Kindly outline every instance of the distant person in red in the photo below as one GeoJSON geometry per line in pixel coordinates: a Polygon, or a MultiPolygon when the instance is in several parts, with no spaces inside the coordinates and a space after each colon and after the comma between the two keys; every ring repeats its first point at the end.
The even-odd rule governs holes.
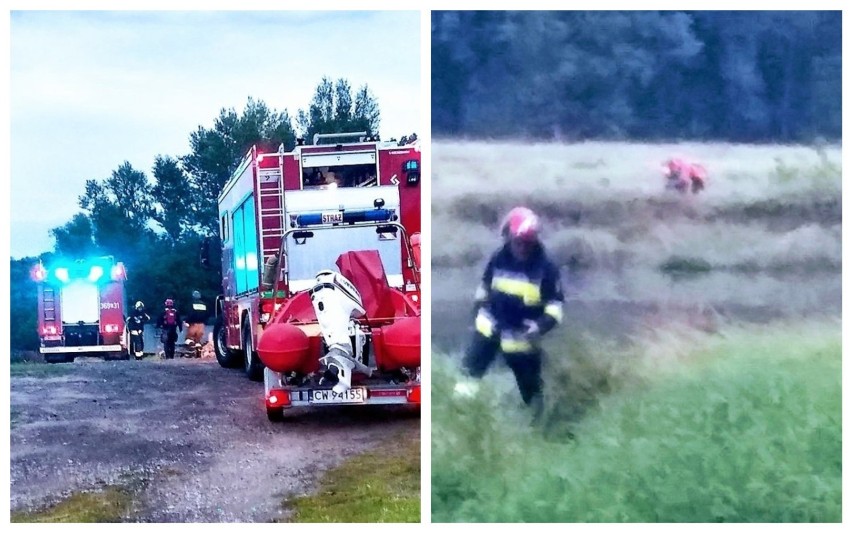
{"type": "Polygon", "coordinates": [[[690,191],[694,194],[696,194],[705,188],[707,177],[706,169],[702,166],[694,163],[690,163],[678,158],[672,158],[667,161],[664,166],[664,173],[666,180],[666,190],[675,190],[681,193],[686,193],[690,191]]]}
{"type": "Polygon", "coordinates": [[[706,182],[706,169],[701,165],[693,163],[691,167],[690,177],[693,194],[696,194],[705,188],[706,182]]]}
{"type": "Polygon", "coordinates": [[[164,345],[165,359],[174,359],[176,342],[178,337],[178,330],[182,331],[183,328],[180,315],[174,306],[174,301],[170,298],[165,300],[164,304],[165,308],[163,312],[159,317],[157,321],[157,326],[162,332],[161,339],[164,345]]]}

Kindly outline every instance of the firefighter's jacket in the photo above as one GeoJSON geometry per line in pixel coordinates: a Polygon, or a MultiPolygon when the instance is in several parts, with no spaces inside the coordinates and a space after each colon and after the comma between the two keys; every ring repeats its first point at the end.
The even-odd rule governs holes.
{"type": "Polygon", "coordinates": [[[526,321],[535,321],[542,336],[562,321],[564,300],[558,267],[549,260],[541,245],[527,262],[519,262],[513,256],[507,244],[492,256],[487,264],[481,283],[476,293],[477,309],[475,324],[476,330],[485,337],[499,336],[501,351],[508,353],[520,353],[533,351],[538,348],[525,334],[528,328],[526,321]]]}
{"type": "Polygon", "coordinates": [[[157,328],[162,329],[168,332],[176,332],[178,330],[183,331],[182,319],[178,311],[174,308],[168,308],[158,317],[157,324],[157,328]],[[173,315],[173,323],[169,325],[168,315],[173,315]]]}
{"type": "Polygon", "coordinates": [[[143,311],[139,311],[134,309],[130,316],[126,320],[127,329],[130,331],[142,331],[144,327],[144,324],[150,321],[150,317],[147,313],[143,311]]]}
{"type": "Polygon", "coordinates": [[[205,303],[199,300],[193,301],[191,311],[187,314],[186,322],[190,324],[205,323],[208,317],[208,309],[205,303]]]}

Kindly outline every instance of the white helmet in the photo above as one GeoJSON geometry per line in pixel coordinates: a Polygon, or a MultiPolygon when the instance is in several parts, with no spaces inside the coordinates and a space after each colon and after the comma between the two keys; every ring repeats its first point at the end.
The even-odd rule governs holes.
{"type": "Polygon", "coordinates": [[[144,309],[144,305],[142,301],[137,301],[135,304],[135,309],[138,310],[142,310],[144,309]]]}

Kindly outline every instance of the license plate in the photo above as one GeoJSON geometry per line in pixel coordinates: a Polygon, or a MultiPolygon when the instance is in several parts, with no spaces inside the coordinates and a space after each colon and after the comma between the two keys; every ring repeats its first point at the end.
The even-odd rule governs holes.
{"type": "Polygon", "coordinates": [[[324,212],[321,216],[321,222],[324,224],[343,223],[343,213],[339,212],[324,212]]]}
{"type": "Polygon", "coordinates": [[[353,403],[364,403],[366,400],[366,389],[362,387],[360,388],[353,388],[341,393],[337,393],[332,390],[313,390],[310,402],[313,404],[330,404],[353,403]]]}

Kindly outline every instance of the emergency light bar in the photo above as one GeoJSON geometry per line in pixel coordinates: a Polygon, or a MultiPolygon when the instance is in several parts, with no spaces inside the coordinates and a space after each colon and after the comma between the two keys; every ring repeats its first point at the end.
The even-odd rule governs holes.
{"type": "Polygon", "coordinates": [[[370,222],[388,222],[397,220],[397,216],[394,209],[361,209],[359,210],[346,210],[312,213],[306,213],[295,215],[290,215],[291,226],[300,228],[325,225],[352,224],[370,222]]]}
{"type": "Polygon", "coordinates": [[[37,282],[43,282],[49,279],[63,283],[68,283],[74,280],[86,280],[92,283],[99,283],[109,271],[109,279],[113,281],[126,280],[126,271],[124,265],[120,262],[113,264],[109,261],[99,260],[90,261],[82,261],[53,267],[48,270],[38,263],[31,271],[31,278],[37,282]]]}

